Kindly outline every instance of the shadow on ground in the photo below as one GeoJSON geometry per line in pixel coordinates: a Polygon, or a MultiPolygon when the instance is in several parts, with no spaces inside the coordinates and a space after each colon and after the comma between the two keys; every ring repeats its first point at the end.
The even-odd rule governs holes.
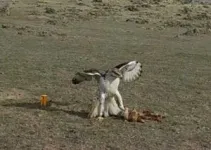
{"type": "Polygon", "coordinates": [[[88,112],[84,110],[78,111],[71,110],[69,111],[70,110],[65,110],[60,108],[52,107],[50,106],[53,104],[64,106],[68,104],[60,102],[56,102],[50,101],[47,106],[41,106],[39,102],[31,103],[28,102],[16,103],[2,104],[2,106],[7,107],[20,107],[30,109],[37,109],[49,111],[61,111],[67,113],[67,114],[77,116],[83,118],[87,118],[88,114],[88,112]]]}

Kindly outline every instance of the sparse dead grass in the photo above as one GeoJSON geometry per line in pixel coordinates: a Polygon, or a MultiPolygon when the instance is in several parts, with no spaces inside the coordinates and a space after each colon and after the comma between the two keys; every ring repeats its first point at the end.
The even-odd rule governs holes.
{"type": "Polygon", "coordinates": [[[75,2],[63,0],[59,1],[27,1],[19,0],[15,5],[10,16],[2,16],[0,20],[0,98],[0,149],[24,150],[29,149],[68,149],[84,149],[88,150],[99,149],[169,149],[173,150],[184,149],[200,149],[207,150],[211,149],[211,132],[210,125],[211,105],[210,101],[211,97],[210,91],[211,61],[210,45],[211,38],[208,32],[202,35],[200,31],[210,30],[209,18],[204,15],[204,19],[184,20],[186,14],[195,15],[210,11],[210,7],[193,7],[187,3],[183,8],[181,3],[173,1],[173,3],[161,1],[151,3],[146,0],[143,4],[133,1],[115,1],[111,0],[95,3],[91,1],[81,1],[84,5],[79,5],[75,2]],[[162,123],[148,122],[144,124],[127,122],[115,117],[108,118],[101,122],[87,118],[92,101],[97,99],[96,94],[97,87],[95,82],[87,82],[77,86],[71,85],[71,79],[75,72],[92,67],[102,69],[110,68],[116,64],[132,59],[136,59],[143,63],[143,76],[135,82],[129,83],[121,83],[120,90],[123,95],[125,106],[143,109],[148,109],[168,115],[162,123]],[[47,94],[51,102],[49,108],[40,108],[39,99],[41,94],[47,94]],[[139,11],[125,11],[125,6],[135,5],[139,11]],[[184,27],[190,27],[191,34],[196,29],[196,34],[185,36],[184,27]],[[46,6],[56,10],[53,15],[45,12],[46,6]],[[156,27],[163,27],[163,30],[156,30],[156,27]],[[149,27],[153,30],[145,30],[149,27]],[[90,17],[89,12],[93,13],[90,17]]]}

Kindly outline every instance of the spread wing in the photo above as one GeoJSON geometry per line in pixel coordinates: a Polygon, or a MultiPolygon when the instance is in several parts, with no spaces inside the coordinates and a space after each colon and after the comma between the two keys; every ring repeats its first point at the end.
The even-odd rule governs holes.
{"type": "Polygon", "coordinates": [[[101,76],[101,73],[96,69],[88,69],[90,70],[85,70],[82,72],[77,72],[73,78],[72,79],[72,83],[74,84],[78,84],[84,81],[91,81],[94,77],[98,82],[101,76]]]}
{"type": "Polygon", "coordinates": [[[115,68],[119,70],[122,74],[122,77],[123,81],[128,82],[132,81],[136,79],[141,75],[142,71],[142,64],[140,62],[136,61],[128,61],[130,62],[125,62],[114,67],[115,68]]]}

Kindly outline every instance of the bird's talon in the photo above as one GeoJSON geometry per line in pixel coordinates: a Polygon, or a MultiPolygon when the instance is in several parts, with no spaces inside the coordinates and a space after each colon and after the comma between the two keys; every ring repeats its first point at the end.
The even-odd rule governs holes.
{"type": "Polygon", "coordinates": [[[97,120],[101,121],[105,118],[102,117],[98,117],[97,120]]]}

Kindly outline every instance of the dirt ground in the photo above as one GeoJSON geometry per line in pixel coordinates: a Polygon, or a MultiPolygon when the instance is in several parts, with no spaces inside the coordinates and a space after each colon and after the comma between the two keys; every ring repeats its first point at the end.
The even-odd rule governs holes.
{"type": "Polygon", "coordinates": [[[211,5],[205,2],[201,3],[184,0],[80,0],[63,0],[59,1],[53,0],[13,0],[7,5],[0,3],[0,52],[0,150],[7,150],[95,150],[137,150],[211,150],[211,49],[211,5]],[[145,123],[132,123],[113,117],[106,118],[102,122],[86,118],[92,102],[97,99],[97,85],[95,81],[87,82],[77,85],[72,85],[71,80],[76,72],[91,68],[107,69],[125,61],[138,60],[143,64],[143,73],[139,80],[128,83],[121,82],[120,89],[125,105],[132,108],[150,109],[157,112],[166,114],[166,118],[160,123],[149,121],[145,123]],[[47,94],[52,103],[48,108],[40,108],[39,101],[41,94],[47,94]],[[8,5],[9,10],[3,8],[8,5]]]}

